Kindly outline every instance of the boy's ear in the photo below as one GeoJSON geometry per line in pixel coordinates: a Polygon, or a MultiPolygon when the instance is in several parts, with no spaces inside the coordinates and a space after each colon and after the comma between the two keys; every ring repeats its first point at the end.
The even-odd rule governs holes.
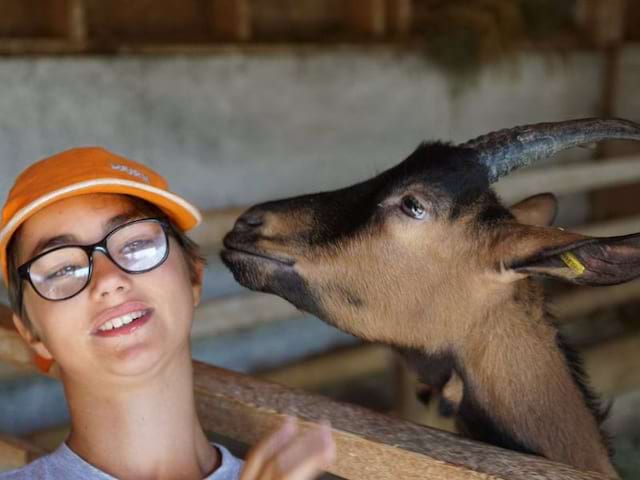
{"type": "Polygon", "coordinates": [[[622,236],[606,238],[589,237],[548,227],[534,227],[520,226],[516,235],[507,235],[504,240],[512,243],[506,248],[501,248],[506,254],[501,258],[501,262],[508,271],[529,275],[538,275],[556,278],[583,285],[613,285],[629,281],[640,276],[640,233],[622,236]]]}
{"type": "Polygon", "coordinates": [[[541,193],[527,198],[515,204],[509,209],[516,219],[518,223],[529,225],[542,226],[550,226],[553,222],[557,214],[558,206],[557,198],[551,193],[541,193]]]}
{"type": "Polygon", "coordinates": [[[13,322],[16,329],[25,342],[32,348],[37,355],[47,360],[53,360],[53,356],[41,340],[27,327],[19,316],[14,313],[12,316],[13,322]]]}

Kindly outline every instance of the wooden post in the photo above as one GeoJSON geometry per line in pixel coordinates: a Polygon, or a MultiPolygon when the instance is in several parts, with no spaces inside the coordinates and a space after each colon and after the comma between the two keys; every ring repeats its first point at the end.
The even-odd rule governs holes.
{"type": "Polygon", "coordinates": [[[251,37],[251,16],[249,0],[211,0],[211,20],[213,32],[215,37],[223,40],[234,41],[248,41],[251,37]]]}
{"type": "Polygon", "coordinates": [[[412,22],[413,0],[386,0],[387,28],[389,32],[398,37],[404,37],[410,34],[412,26],[412,22]]]}
{"type": "Polygon", "coordinates": [[[625,23],[626,0],[580,0],[578,4],[578,21],[583,27],[593,45],[599,48],[621,43],[624,37],[625,23]]]}
{"type": "Polygon", "coordinates": [[[54,0],[51,9],[51,16],[53,24],[53,28],[56,34],[66,39],[76,47],[85,47],[87,38],[87,24],[85,0],[54,0]]]}
{"type": "Polygon", "coordinates": [[[357,36],[378,38],[384,36],[386,32],[386,17],[385,0],[349,0],[347,3],[347,21],[349,30],[357,36]]]}

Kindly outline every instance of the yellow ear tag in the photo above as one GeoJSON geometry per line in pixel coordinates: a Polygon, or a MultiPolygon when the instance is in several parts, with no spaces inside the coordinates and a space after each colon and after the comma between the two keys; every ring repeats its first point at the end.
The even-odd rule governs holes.
{"type": "Polygon", "coordinates": [[[571,269],[575,274],[579,275],[583,274],[586,269],[584,265],[580,261],[573,253],[569,252],[564,253],[559,256],[569,269],[571,269]]]}

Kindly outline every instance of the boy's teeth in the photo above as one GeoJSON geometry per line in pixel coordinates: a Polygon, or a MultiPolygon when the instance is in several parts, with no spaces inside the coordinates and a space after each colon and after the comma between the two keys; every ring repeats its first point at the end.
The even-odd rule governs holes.
{"type": "Polygon", "coordinates": [[[99,328],[100,331],[106,331],[111,330],[114,328],[119,328],[130,323],[134,320],[144,315],[145,311],[135,311],[107,321],[102,325],[99,328]]]}

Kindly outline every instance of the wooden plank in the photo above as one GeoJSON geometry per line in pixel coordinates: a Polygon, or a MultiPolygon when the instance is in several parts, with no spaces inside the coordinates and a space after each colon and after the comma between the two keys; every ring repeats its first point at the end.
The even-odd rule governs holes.
{"type": "Polygon", "coordinates": [[[251,17],[249,0],[211,0],[211,23],[215,37],[225,40],[240,41],[246,41],[250,39],[251,35],[251,17]]]}
{"type": "Polygon", "coordinates": [[[629,184],[640,180],[640,155],[630,155],[613,159],[604,163],[585,163],[566,165],[562,165],[526,171],[507,177],[496,185],[496,190],[505,200],[509,202],[542,192],[552,192],[558,195],[570,194],[608,186],[629,184]]]}
{"type": "Polygon", "coordinates": [[[550,305],[555,315],[562,321],[566,321],[587,315],[601,309],[608,308],[631,301],[636,301],[640,300],[640,280],[635,280],[631,282],[614,286],[599,288],[588,287],[578,288],[576,290],[551,299],[550,305]]]}
{"type": "Polygon", "coordinates": [[[84,47],[87,40],[87,31],[88,33],[87,18],[85,0],[67,0],[68,4],[68,35],[72,42],[81,48],[84,47]]]}
{"type": "Polygon", "coordinates": [[[592,44],[597,47],[606,47],[623,41],[625,30],[625,22],[626,0],[579,0],[578,5],[577,14],[578,20],[587,34],[592,44]]]}
{"type": "Polygon", "coordinates": [[[580,226],[568,229],[576,232],[591,236],[599,236],[603,237],[623,235],[638,232],[640,232],[640,215],[638,215],[601,222],[580,226]]]}
{"type": "MultiPolygon", "coordinates": [[[[258,380],[248,376],[194,362],[197,403],[201,420],[206,430],[219,433],[249,444],[254,443],[286,415],[301,417],[306,426],[327,419],[331,421],[338,448],[338,460],[331,472],[350,479],[389,478],[417,479],[425,477],[459,479],[501,478],[508,479],[542,478],[555,479],[593,479],[602,477],[588,473],[579,472],[566,466],[484,445],[441,432],[372,413],[366,410],[332,401],[258,380]]],[[[16,333],[0,327],[0,337],[16,333]]]]}
{"type": "Polygon", "coordinates": [[[346,20],[348,29],[357,36],[376,37],[383,37],[386,31],[386,9],[385,0],[349,0],[347,3],[346,20]]]}
{"type": "Polygon", "coordinates": [[[0,434],[0,472],[21,467],[41,456],[47,453],[38,447],[26,441],[3,434],[0,434]]]}
{"type": "Polygon", "coordinates": [[[635,334],[616,339],[588,349],[583,352],[584,365],[592,384],[597,391],[609,396],[613,396],[637,389],[640,384],[640,358],[637,354],[640,350],[640,334],[635,334]]]}
{"type": "Polygon", "coordinates": [[[292,0],[262,0],[251,3],[252,38],[259,42],[308,42],[323,41],[339,37],[344,27],[344,13],[346,1],[340,0],[317,0],[304,2],[292,0]]]}
{"type": "MultiPolygon", "coordinates": [[[[370,412],[364,409],[331,401],[323,397],[312,395],[255,379],[249,376],[227,371],[194,361],[196,400],[201,420],[206,431],[219,433],[242,442],[253,444],[281,421],[284,415],[292,415],[301,418],[305,426],[327,420],[331,421],[338,448],[338,460],[330,472],[351,479],[421,479],[426,477],[454,479],[479,479],[500,478],[516,480],[530,478],[565,479],[597,479],[602,477],[594,474],[576,471],[571,467],[477,443],[449,434],[370,412]]],[[[0,329],[0,336],[10,333],[5,329],[0,329]]]]}
{"type": "Polygon", "coordinates": [[[276,321],[299,317],[303,314],[288,302],[276,296],[252,292],[245,294],[228,297],[207,302],[197,308],[192,329],[192,337],[202,337],[220,334],[244,328],[250,328],[276,321]]]}
{"type": "Polygon", "coordinates": [[[12,39],[8,38],[0,39],[0,55],[46,54],[53,55],[79,53],[83,51],[84,47],[68,40],[29,38],[18,38],[12,39]]]}
{"type": "Polygon", "coordinates": [[[426,478],[458,480],[469,479],[585,479],[600,479],[605,477],[589,472],[580,472],[566,465],[550,462],[538,457],[524,455],[475,442],[451,434],[372,412],[358,407],[339,403],[320,396],[294,390],[194,361],[196,400],[200,418],[205,430],[222,434],[248,444],[253,444],[283,420],[285,414],[301,418],[303,428],[326,420],[330,421],[337,446],[337,460],[329,470],[333,474],[353,480],[388,479],[421,480],[426,478]]]}
{"type": "Polygon", "coordinates": [[[398,37],[406,37],[411,33],[412,27],[413,0],[386,0],[386,19],[388,31],[398,37]]]}
{"type": "Polygon", "coordinates": [[[85,4],[85,0],[51,0],[50,19],[53,28],[57,35],[70,41],[79,46],[84,46],[87,38],[87,24],[85,4]]]}
{"type": "Polygon", "coordinates": [[[365,345],[341,350],[305,360],[300,362],[263,373],[259,375],[262,379],[289,387],[313,390],[329,385],[347,382],[350,380],[386,370],[390,367],[393,357],[393,353],[388,347],[375,344],[367,344],[365,345]]]}

